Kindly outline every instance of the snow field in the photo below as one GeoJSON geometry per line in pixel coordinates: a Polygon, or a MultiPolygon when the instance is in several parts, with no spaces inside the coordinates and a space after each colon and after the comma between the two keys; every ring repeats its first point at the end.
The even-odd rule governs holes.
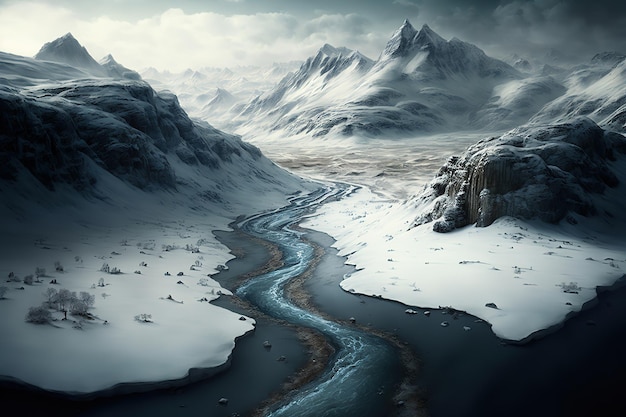
{"type": "Polygon", "coordinates": [[[0,271],[3,281],[11,271],[20,277],[34,273],[36,267],[45,268],[46,274],[40,283],[1,282],[8,290],[0,305],[2,339],[0,343],[0,374],[8,375],[49,390],[85,393],[106,389],[118,383],[162,381],[186,377],[189,368],[212,368],[226,363],[234,344],[234,339],[254,329],[254,319],[241,320],[239,315],[201,300],[212,300],[229,292],[208,276],[233,256],[206,229],[189,225],[186,221],[156,224],[139,224],[125,228],[121,235],[118,230],[86,226],[71,240],[38,238],[36,233],[24,233],[12,237],[14,253],[3,253],[0,271]],[[24,322],[29,307],[38,306],[45,300],[44,292],[47,288],[66,289],[77,292],[85,291],[95,296],[94,306],[89,310],[92,320],[68,314],[66,322],[62,312],[51,310],[54,320],[50,325],[38,325],[24,322]],[[120,274],[105,273],[100,270],[105,263],[121,270],[120,274]],[[142,313],[151,315],[151,323],[138,322],[134,317],[142,313]],[[63,272],[55,272],[55,261],[63,266],[63,272]],[[102,277],[104,286],[98,284],[102,277]],[[50,284],[53,279],[59,284],[50,284]]]}
{"type": "Polygon", "coordinates": [[[521,341],[537,332],[562,323],[569,313],[578,311],[596,296],[596,286],[609,286],[623,275],[626,267],[624,244],[593,236],[593,228],[586,225],[586,219],[578,216],[579,224],[572,227],[524,221],[504,217],[485,229],[470,226],[444,234],[433,232],[431,223],[410,229],[416,213],[414,206],[381,199],[365,187],[346,199],[327,204],[301,225],[327,233],[336,239],[335,246],[346,261],[358,270],[340,284],[344,290],[398,301],[407,305],[428,308],[448,306],[465,311],[490,323],[495,334],[502,339],[521,341]],[[563,285],[572,283],[581,288],[575,293],[564,292],[563,285]],[[495,303],[497,308],[486,307],[487,303],[495,303]]]}

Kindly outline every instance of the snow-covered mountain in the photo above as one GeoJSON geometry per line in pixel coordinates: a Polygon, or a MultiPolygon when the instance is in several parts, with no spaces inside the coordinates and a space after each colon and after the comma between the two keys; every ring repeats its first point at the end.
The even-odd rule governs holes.
{"type": "Polygon", "coordinates": [[[103,58],[99,61],[99,65],[103,67],[109,76],[115,78],[123,78],[127,79],[140,80],[141,76],[135,71],[127,68],[120,64],[115,60],[111,54],[109,54],[103,58]]]}
{"type": "Polygon", "coordinates": [[[107,70],[103,77],[88,76],[80,70],[68,65],[5,54],[0,55],[3,85],[0,95],[0,130],[3,140],[2,179],[16,181],[26,172],[50,189],[61,183],[70,185],[84,193],[95,191],[102,175],[111,174],[128,184],[143,189],[176,189],[192,178],[186,170],[194,170],[205,180],[201,188],[208,194],[220,195],[223,201],[229,200],[227,185],[235,187],[260,185],[256,178],[272,178],[272,188],[283,178],[287,184],[296,185],[293,178],[263,157],[258,149],[244,142],[238,137],[221,132],[208,124],[192,122],[171,92],[158,94],[134,72],[117,63],[110,55],[94,68],[90,63],[95,62],[70,34],[45,45],[38,57],[55,58],[53,52],[75,53],[62,55],[66,61],[77,60],[91,71],[98,68],[107,70]],[[119,79],[108,78],[115,72],[119,79]]]}
{"type": "Polygon", "coordinates": [[[477,47],[454,38],[447,42],[425,24],[418,32],[407,20],[393,35],[379,57],[375,62],[354,51],[344,48],[322,47],[314,57],[309,58],[295,74],[284,78],[274,89],[256,98],[241,112],[239,119],[244,126],[238,132],[247,132],[256,129],[259,122],[265,130],[280,130],[291,135],[299,134],[324,135],[328,133],[378,135],[384,132],[424,132],[455,129],[469,126],[484,127],[479,111],[492,100],[495,86],[522,78],[521,74],[508,64],[488,56],[477,47]]]}
{"type": "Polygon", "coordinates": [[[0,379],[78,395],[151,389],[150,383],[179,384],[193,380],[192,367],[207,375],[227,367],[236,339],[254,329],[254,320],[208,303],[230,293],[211,278],[233,255],[212,235],[214,230],[225,230],[239,216],[284,206],[293,195],[320,187],[280,168],[253,146],[206,123],[192,121],[172,93],[159,93],[109,56],[98,65],[73,38],[68,36],[46,45],[36,59],[0,53],[0,232],[3,244],[0,250],[0,315],[0,333],[11,336],[0,338],[0,379]],[[80,313],[56,296],[64,293],[77,303],[79,293],[90,301],[80,313]],[[39,354],[45,344],[46,355],[39,354]]]}
{"type": "Polygon", "coordinates": [[[286,63],[276,63],[268,67],[256,67],[252,66],[231,68],[215,68],[207,67],[194,70],[189,69],[180,73],[171,73],[150,68],[142,71],[142,77],[158,90],[170,90],[176,94],[185,110],[191,117],[203,120],[209,120],[211,124],[223,129],[233,127],[231,121],[234,115],[238,113],[245,104],[263,92],[272,88],[285,76],[299,67],[301,62],[290,62],[286,63]]]}
{"type": "Polygon", "coordinates": [[[91,76],[100,77],[125,78],[136,80],[141,79],[140,75],[135,71],[129,69],[116,62],[111,54],[104,57],[98,62],[90,55],[86,48],[79,43],[70,32],[63,36],[45,44],[34,57],[36,60],[53,62],[65,64],[75,68],[81,69],[91,76]]]}
{"type": "Polygon", "coordinates": [[[626,133],[626,61],[615,54],[611,54],[605,59],[601,59],[597,56],[592,59],[592,65],[583,67],[575,70],[566,78],[565,83],[567,90],[566,94],[550,102],[530,120],[537,123],[546,123],[546,121],[565,121],[577,116],[587,116],[603,127],[622,133],[626,133]]]}
{"type": "Polygon", "coordinates": [[[61,37],[54,40],[43,45],[39,51],[34,57],[35,59],[62,63],[85,70],[93,75],[105,77],[106,73],[97,61],[93,59],[85,47],[78,42],[70,32],[61,37]]]}

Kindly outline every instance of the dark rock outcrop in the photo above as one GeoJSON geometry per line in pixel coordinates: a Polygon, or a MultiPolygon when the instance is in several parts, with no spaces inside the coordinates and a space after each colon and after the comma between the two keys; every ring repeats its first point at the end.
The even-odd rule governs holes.
{"type": "Polygon", "coordinates": [[[91,167],[95,164],[121,179],[139,188],[176,188],[176,176],[168,160],[168,156],[176,156],[187,165],[202,165],[213,170],[245,153],[253,159],[261,157],[259,149],[241,141],[238,137],[224,133],[206,124],[198,124],[191,121],[172,94],[158,94],[144,81],[121,81],[86,79],[23,92],[8,88],[0,90],[0,178],[13,179],[20,165],[51,190],[56,182],[67,183],[80,190],[84,190],[95,183],[97,177],[91,167]]]}
{"type": "Polygon", "coordinates": [[[606,188],[618,185],[618,180],[606,163],[625,151],[626,139],[622,135],[604,131],[588,118],[578,118],[568,123],[545,126],[526,126],[511,131],[501,136],[483,140],[472,146],[460,157],[451,157],[418,199],[419,204],[427,207],[415,221],[414,226],[432,222],[434,231],[445,232],[474,223],[479,227],[488,226],[501,216],[511,216],[523,219],[538,219],[553,223],[560,221],[570,212],[586,215],[595,214],[595,208],[590,194],[603,192],[606,188]]]}

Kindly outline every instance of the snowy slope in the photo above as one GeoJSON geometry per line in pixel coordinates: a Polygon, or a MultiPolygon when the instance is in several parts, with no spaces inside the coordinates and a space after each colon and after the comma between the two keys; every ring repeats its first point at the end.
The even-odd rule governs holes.
{"type": "Polygon", "coordinates": [[[103,58],[98,62],[100,66],[104,68],[108,76],[115,78],[124,79],[124,78],[129,79],[138,80],[142,77],[135,71],[129,69],[120,64],[115,60],[111,54],[109,54],[103,58]]]}
{"type": "Polygon", "coordinates": [[[548,121],[564,121],[577,116],[587,116],[603,127],[622,133],[626,132],[626,60],[619,60],[620,57],[612,54],[606,59],[595,58],[595,65],[586,66],[575,71],[564,81],[568,91],[564,95],[549,103],[534,116],[531,121],[541,123],[548,121]],[[619,63],[607,67],[616,61],[619,63]]]}
{"type": "Polygon", "coordinates": [[[393,35],[378,59],[374,62],[354,51],[344,48],[322,47],[315,57],[309,58],[296,73],[283,79],[277,87],[253,100],[241,112],[239,120],[243,125],[237,132],[251,133],[260,127],[265,130],[281,130],[287,135],[306,134],[316,136],[331,134],[351,135],[356,134],[375,136],[385,132],[425,132],[457,129],[471,124],[476,127],[483,127],[475,115],[492,97],[494,86],[521,78],[520,73],[506,63],[489,57],[477,47],[457,39],[446,41],[425,24],[418,32],[407,20],[393,35]]]}
{"type": "Polygon", "coordinates": [[[105,76],[106,72],[91,56],[85,47],[76,40],[70,32],[61,37],[45,44],[34,57],[35,59],[63,63],[78,68],[82,69],[95,76],[105,76]]]}
{"type": "Polygon", "coordinates": [[[0,54],[0,196],[0,232],[4,239],[0,255],[0,316],[0,351],[0,375],[51,390],[83,394],[104,391],[140,390],[158,383],[172,384],[187,377],[190,368],[203,368],[209,373],[226,367],[236,338],[254,329],[254,321],[208,303],[226,292],[211,278],[233,255],[213,237],[212,230],[225,229],[237,216],[280,207],[288,201],[290,195],[318,187],[282,169],[263,156],[258,149],[205,123],[192,122],[171,93],[157,94],[146,82],[136,79],[99,78],[66,64],[4,54],[0,54]],[[95,297],[94,305],[81,312],[75,301],[60,303],[61,290],[95,297]],[[36,324],[25,321],[30,309],[43,306],[47,324],[36,324]]]}

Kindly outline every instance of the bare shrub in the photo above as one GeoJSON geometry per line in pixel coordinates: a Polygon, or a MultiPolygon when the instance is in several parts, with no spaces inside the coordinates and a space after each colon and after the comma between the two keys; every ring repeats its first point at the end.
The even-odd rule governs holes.
{"type": "Polygon", "coordinates": [[[81,300],[77,299],[72,302],[70,310],[71,314],[81,316],[87,316],[88,314],[88,310],[89,308],[87,304],[81,300]]]}
{"type": "Polygon", "coordinates": [[[10,272],[8,275],[8,281],[11,282],[21,282],[21,280],[14,272],[10,272]]]}
{"type": "Polygon", "coordinates": [[[46,297],[46,301],[48,305],[48,307],[53,308],[57,303],[58,291],[54,288],[48,287],[44,293],[44,297],[46,297]]]}
{"type": "Polygon", "coordinates": [[[94,295],[84,291],[80,291],[78,299],[83,302],[89,307],[93,306],[95,302],[95,297],[94,295]]]}
{"type": "Polygon", "coordinates": [[[41,305],[37,307],[30,307],[25,319],[28,322],[36,324],[49,324],[52,320],[52,316],[49,310],[41,305]]]}

